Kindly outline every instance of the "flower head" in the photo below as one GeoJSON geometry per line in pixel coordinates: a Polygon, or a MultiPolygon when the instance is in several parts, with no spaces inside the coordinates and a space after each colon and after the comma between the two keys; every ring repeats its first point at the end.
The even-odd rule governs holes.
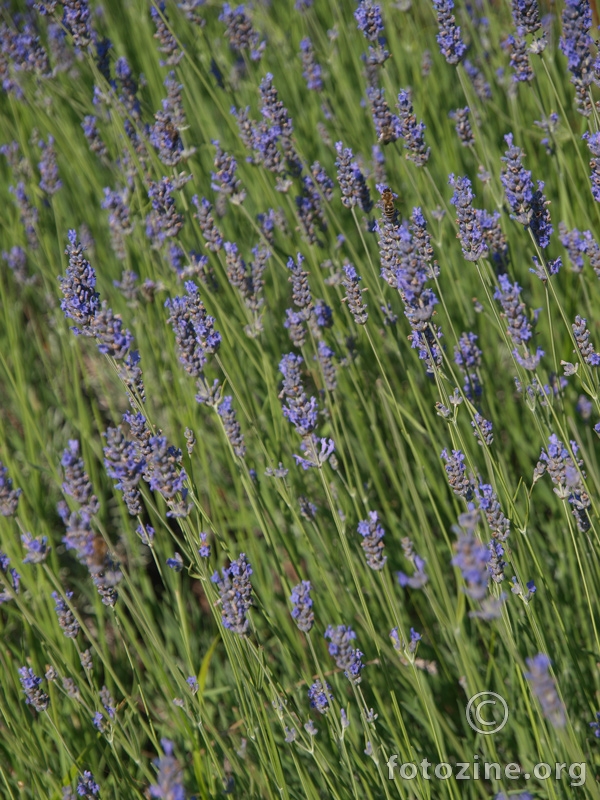
{"type": "Polygon", "coordinates": [[[246,558],[246,554],[242,553],[237,560],[232,561],[229,567],[223,568],[221,577],[216,571],[211,579],[216,585],[219,592],[222,611],[222,620],[224,627],[240,635],[246,634],[249,624],[247,613],[252,604],[252,586],[250,580],[252,569],[246,558]]]}
{"type": "Polygon", "coordinates": [[[338,668],[344,670],[344,673],[349,680],[357,685],[361,680],[361,672],[364,666],[361,660],[363,653],[358,649],[353,647],[353,642],[356,637],[355,632],[349,627],[342,625],[336,627],[328,626],[324,635],[329,641],[329,652],[334,658],[338,668]]]}
{"type": "Polygon", "coordinates": [[[382,539],[385,533],[384,529],[379,522],[379,517],[377,511],[370,511],[368,520],[361,520],[358,524],[358,532],[362,537],[361,545],[366,555],[367,564],[374,570],[382,570],[388,557],[383,554],[384,545],[382,539]]]}
{"type": "Polygon", "coordinates": [[[453,0],[433,0],[433,4],[437,14],[439,32],[436,38],[442,54],[448,63],[454,65],[458,64],[463,58],[468,48],[462,40],[460,27],[456,25],[455,18],[452,12],[454,8],[454,4],[453,0]]]}
{"type": "Polygon", "coordinates": [[[37,712],[45,711],[49,704],[49,697],[39,688],[42,682],[41,678],[35,675],[33,669],[25,667],[19,668],[20,681],[24,692],[26,696],[26,703],[33,705],[37,712]]]}
{"type": "Polygon", "coordinates": [[[525,677],[530,681],[532,690],[540,703],[544,715],[554,727],[560,728],[565,726],[565,714],[563,705],[558,695],[554,678],[550,674],[549,669],[552,662],[546,654],[538,653],[535,657],[525,659],[528,669],[525,673],[525,677]]]}
{"type": "Polygon", "coordinates": [[[66,277],[59,277],[59,281],[63,295],[61,303],[61,308],[67,318],[73,319],[80,327],[72,329],[76,332],[92,336],[90,324],[100,307],[99,296],[95,289],[96,283],[96,274],[90,263],[83,256],[84,248],[81,243],[77,241],[77,234],[75,230],[70,230],[68,234],[69,243],[65,251],[69,258],[69,264],[66,271],[66,277]]]}
{"type": "Polygon", "coordinates": [[[313,601],[310,594],[312,588],[309,581],[303,581],[293,588],[290,599],[294,606],[291,614],[300,630],[307,633],[312,629],[314,622],[314,614],[312,610],[313,605],[313,601]]]}
{"type": "Polygon", "coordinates": [[[8,470],[0,460],[0,513],[4,516],[11,516],[15,514],[17,507],[19,498],[22,493],[21,488],[13,489],[13,481],[8,475],[8,470]]]}

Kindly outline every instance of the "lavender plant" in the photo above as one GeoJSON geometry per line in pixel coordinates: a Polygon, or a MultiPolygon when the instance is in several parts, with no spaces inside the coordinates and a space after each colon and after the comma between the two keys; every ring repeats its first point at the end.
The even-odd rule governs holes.
{"type": "Polygon", "coordinates": [[[600,797],[596,776],[600,735],[598,600],[600,585],[598,326],[600,150],[596,3],[586,0],[486,2],[436,0],[341,3],[301,0],[239,5],[192,0],[16,2],[4,5],[0,21],[0,389],[0,620],[2,640],[0,796],[10,798],[332,798],[467,798],[600,797]],[[480,735],[466,721],[468,700],[482,692],[500,694],[510,711],[505,725],[492,736],[480,735]],[[470,780],[458,780],[459,763],[469,765],[470,780]],[[520,765],[517,781],[504,767],[520,765]]]}

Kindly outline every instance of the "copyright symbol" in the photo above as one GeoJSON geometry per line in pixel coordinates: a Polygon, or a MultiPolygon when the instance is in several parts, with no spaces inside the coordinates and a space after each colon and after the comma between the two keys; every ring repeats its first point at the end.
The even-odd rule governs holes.
{"type": "Polygon", "coordinates": [[[482,691],[471,697],[466,707],[466,719],[471,728],[477,732],[486,735],[497,733],[504,727],[508,719],[509,713],[509,709],[505,700],[499,695],[490,691],[482,691]],[[483,706],[494,706],[494,709],[487,709],[486,716],[482,715],[483,706]],[[498,721],[501,713],[503,717],[498,721]]]}

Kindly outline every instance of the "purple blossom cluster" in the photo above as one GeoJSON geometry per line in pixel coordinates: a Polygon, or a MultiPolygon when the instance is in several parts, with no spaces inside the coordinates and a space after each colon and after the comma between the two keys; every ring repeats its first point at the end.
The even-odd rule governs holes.
{"type": "Polygon", "coordinates": [[[108,187],[104,187],[104,199],[101,204],[101,208],[109,211],[108,220],[112,247],[119,258],[124,259],[126,255],[125,244],[125,237],[129,236],[133,231],[133,223],[131,219],[128,198],[129,193],[127,189],[120,190],[112,190],[108,187]]]}
{"type": "Polygon", "coordinates": [[[388,219],[386,215],[377,224],[376,229],[379,235],[379,246],[381,266],[381,276],[389,285],[398,290],[404,305],[404,312],[413,332],[409,337],[413,348],[417,349],[419,358],[425,362],[428,374],[432,374],[442,361],[443,354],[439,341],[443,335],[440,328],[432,322],[435,306],[439,302],[434,292],[426,286],[426,282],[438,274],[437,264],[433,260],[433,253],[425,219],[420,208],[414,208],[411,225],[405,221],[399,226],[395,219],[388,219]]]}
{"type": "Polygon", "coordinates": [[[408,537],[404,537],[401,542],[404,557],[413,565],[413,573],[410,577],[405,573],[401,571],[396,573],[397,580],[400,586],[415,589],[421,589],[428,581],[428,577],[425,571],[425,560],[415,552],[413,543],[408,537]]]}
{"type": "Polygon", "coordinates": [[[463,108],[457,108],[449,113],[450,118],[454,120],[455,124],[455,130],[461,145],[464,147],[471,147],[474,143],[475,140],[469,117],[470,113],[469,107],[465,107],[463,108]]]}
{"type": "Polygon", "coordinates": [[[187,473],[181,465],[182,459],[182,453],[180,449],[168,444],[166,437],[162,436],[154,436],[149,439],[151,452],[147,461],[147,480],[152,491],[158,491],[169,505],[168,517],[186,517],[190,510],[186,500],[188,491],[185,485],[187,478],[187,473]],[[181,495],[181,500],[177,501],[177,495],[181,495]]]}
{"type": "Polygon", "coordinates": [[[308,89],[312,91],[321,92],[323,88],[322,70],[320,65],[316,59],[313,45],[309,37],[304,37],[300,43],[302,64],[303,70],[303,76],[306,82],[308,89]]]}
{"type": "Polygon", "coordinates": [[[14,197],[19,210],[21,223],[23,226],[30,249],[35,250],[39,249],[39,242],[37,232],[37,227],[39,215],[37,207],[33,206],[25,189],[25,183],[20,180],[16,187],[9,186],[9,191],[14,197]]]}
{"type": "Polygon", "coordinates": [[[310,436],[317,426],[318,405],[315,397],[308,397],[303,386],[300,371],[300,366],[303,362],[303,357],[292,353],[283,356],[278,367],[284,378],[282,390],[280,397],[284,398],[286,402],[282,409],[284,415],[294,426],[299,434],[304,438],[310,436]]]}
{"type": "Polygon", "coordinates": [[[478,338],[473,332],[463,332],[460,337],[458,344],[454,347],[454,361],[458,366],[463,374],[464,379],[463,390],[467,398],[473,401],[480,397],[482,393],[482,389],[479,374],[482,352],[476,343],[478,338]]]}
{"type": "Polygon", "coordinates": [[[22,493],[20,488],[13,489],[13,481],[8,475],[8,469],[0,460],[0,514],[5,517],[12,516],[16,513],[19,498],[22,493]]]}
{"type": "Polygon", "coordinates": [[[367,88],[367,97],[369,101],[374,124],[379,143],[386,145],[396,141],[403,136],[402,126],[398,117],[392,113],[385,98],[384,88],[371,86],[367,88]]]}
{"type": "Polygon", "coordinates": [[[515,346],[513,355],[519,364],[527,370],[535,370],[544,354],[543,350],[538,347],[536,353],[530,353],[527,344],[533,335],[532,326],[527,316],[525,304],[520,300],[521,288],[517,283],[511,284],[507,275],[499,275],[499,284],[494,291],[494,298],[500,301],[503,311],[503,315],[507,322],[507,332],[515,346]]]}
{"type": "Polygon", "coordinates": [[[50,701],[48,696],[40,687],[42,682],[42,678],[38,677],[35,673],[32,668],[23,667],[19,669],[20,682],[25,695],[26,703],[33,706],[38,712],[45,711],[48,707],[50,701]]]}
{"type": "Polygon", "coordinates": [[[538,0],[512,0],[512,16],[515,27],[520,36],[524,36],[528,34],[534,34],[543,27],[542,26],[538,4],[538,0]]]}
{"type": "Polygon", "coordinates": [[[0,572],[4,575],[9,575],[9,580],[4,579],[6,587],[4,590],[0,591],[0,605],[13,599],[15,595],[19,595],[21,577],[17,570],[10,566],[10,559],[4,552],[0,551],[0,572]],[[8,587],[8,583],[10,583],[11,591],[8,587]]]}
{"type": "Polygon", "coordinates": [[[245,9],[245,5],[240,5],[234,10],[229,3],[224,3],[218,20],[226,24],[225,35],[232,49],[239,52],[249,51],[250,58],[254,61],[259,61],[263,54],[267,42],[260,40],[260,36],[254,28],[252,22],[245,9]]]}
{"type": "Polygon", "coordinates": [[[240,635],[246,634],[249,626],[247,615],[249,609],[253,603],[250,577],[253,571],[243,552],[237,559],[231,562],[229,567],[223,568],[221,577],[216,571],[211,579],[216,585],[218,590],[221,604],[222,620],[224,627],[240,635]]]}
{"type": "Polygon", "coordinates": [[[106,445],[103,449],[105,466],[108,476],[117,481],[115,488],[123,493],[123,498],[130,514],[137,517],[142,511],[140,491],[138,487],[146,465],[144,457],[140,455],[137,443],[127,438],[121,424],[115,428],[109,427],[103,435],[106,439],[106,445]]]}
{"type": "Polygon", "coordinates": [[[66,592],[65,599],[55,591],[51,595],[55,602],[55,609],[60,627],[67,638],[76,638],[79,632],[80,628],[79,624],[72,611],[67,603],[73,596],[73,592],[66,592]]]}
{"type": "Polygon", "coordinates": [[[390,53],[385,49],[386,40],[383,34],[384,28],[380,5],[372,0],[360,0],[354,14],[358,29],[362,33],[369,43],[368,56],[362,56],[367,65],[367,80],[370,86],[375,85],[375,76],[377,69],[390,57],[390,53]]]}
{"type": "Polygon", "coordinates": [[[398,129],[404,141],[404,147],[407,151],[407,158],[412,161],[418,166],[423,166],[427,163],[430,153],[430,148],[426,146],[424,139],[425,126],[423,122],[418,122],[414,113],[411,94],[410,90],[401,90],[398,96],[397,106],[399,114],[398,121],[398,129]]]}
{"type": "Polygon", "coordinates": [[[312,684],[308,691],[308,696],[311,708],[315,708],[320,714],[325,714],[329,709],[331,700],[333,700],[333,696],[330,685],[326,683],[324,688],[321,681],[318,680],[312,684]]]}
{"type": "Polygon", "coordinates": [[[114,606],[118,598],[116,587],[123,576],[114,561],[102,536],[94,534],[91,525],[93,519],[99,510],[99,503],[92,491],[92,487],[83,460],[79,454],[80,447],[78,440],[71,440],[63,453],[61,461],[64,477],[63,492],[79,505],[78,511],[71,511],[63,500],[58,505],[58,512],[67,530],[63,540],[68,550],[74,550],[79,561],[86,566],[104,605],[114,606]]]}
{"type": "Polygon", "coordinates": [[[353,643],[356,638],[356,634],[351,628],[344,625],[340,625],[336,627],[329,625],[324,635],[325,639],[329,640],[329,652],[335,660],[338,669],[343,670],[345,675],[352,683],[357,684],[361,682],[361,673],[364,666],[361,659],[363,654],[359,649],[354,647],[353,643]]]}
{"type": "Polygon", "coordinates": [[[470,180],[466,177],[457,177],[450,175],[449,184],[454,188],[454,193],[450,201],[457,209],[457,222],[459,230],[458,237],[461,243],[464,258],[469,261],[476,261],[487,254],[488,248],[480,223],[480,219],[472,204],[474,197],[470,180]]]}
{"type": "Polygon", "coordinates": [[[362,536],[361,547],[363,548],[368,566],[374,570],[381,570],[385,565],[387,558],[383,553],[384,545],[382,540],[385,532],[379,521],[379,514],[375,511],[370,511],[368,520],[361,520],[358,524],[358,533],[362,536]]]}
{"type": "Polygon", "coordinates": [[[534,78],[534,73],[529,58],[527,44],[524,38],[518,35],[517,36],[509,35],[506,40],[505,45],[510,53],[510,65],[513,70],[512,80],[515,82],[531,82],[534,78]]]}
{"type": "Polygon", "coordinates": [[[165,301],[165,306],[169,311],[168,323],[172,326],[176,340],[176,348],[180,361],[187,373],[196,378],[201,377],[208,355],[213,354],[218,351],[221,341],[221,334],[214,329],[215,319],[207,313],[196,285],[193,281],[188,281],[184,284],[187,294],[165,301]]]}
{"type": "Polygon", "coordinates": [[[157,779],[157,783],[150,786],[150,797],[155,798],[163,798],[163,800],[185,800],[185,792],[183,784],[183,770],[180,763],[173,755],[174,747],[173,742],[166,738],[161,738],[161,746],[163,750],[163,755],[155,760],[154,763],[158,770],[157,779]]]}
{"type": "Polygon", "coordinates": [[[155,148],[162,163],[168,166],[175,166],[194,150],[186,151],[181,136],[181,130],[185,125],[185,116],[181,96],[182,86],[176,80],[173,71],[166,80],[165,85],[168,90],[168,97],[162,100],[162,108],[154,114],[155,121],[150,130],[149,138],[151,143],[155,148]]]}
{"type": "Polygon", "coordinates": [[[87,0],[62,0],[64,8],[62,23],[67,32],[71,34],[74,46],[78,49],[84,49],[92,42],[94,35],[91,26],[91,11],[87,0]]]}
{"type": "Polygon", "coordinates": [[[493,538],[501,542],[505,542],[510,533],[510,522],[503,513],[496,494],[491,485],[480,483],[475,492],[478,506],[482,510],[487,521],[493,538]]]}
{"type": "Polygon", "coordinates": [[[151,16],[156,28],[153,38],[157,39],[159,52],[165,55],[165,59],[160,61],[160,66],[175,66],[180,62],[184,55],[178,43],[169,26],[169,21],[166,12],[166,4],[163,0],[159,0],[156,4],[151,6],[150,10],[151,16]]]}
{"type": "Polygon", "coordinates": [[[244,439],[239,422],[237,420],[237,416],[233,406],[233,399],[230,395],[223,397],[217,408],[217,412],[222,421],[224,430],[235,454],[239,458],[244,458],[246,450],[244,439]]]}
{"type": "Polygon", "coordinates": [[[525,659],[528,669],[525,673],[526,679],[530,682],[532,690],[539,702],[544,716],[549,720],[554,727],[560,728],[564,727],[566,721],[564,707],[558,694],[555,681],[549,671],[552,662],[548,656],[539,652],[535,657],[525,659]]]}
{"type": "Polygon", "coordinates": [[[587,320],[577,315],[572,326],[573,333],[577,347],[577,350],[581,355],[586,363],[591,366],[600,366],[600,354],[596,352],[590,340],[591,335],[587,327],[587,320]]]}
{"type": "Polygon", "coordinates": [[[310,632],[314,624],[313,601],[310,594],[312,588],[310,581],[303,581],[294,587],[291,594],[290,599],[293,605],[291,615],[299,629],[306,633],[310,632]]]}
{"type": "Polygon", "coordinates": [[[194,215],[197,220],[202,234],[205,240],[205,246],[209,251],[218,252],[224,246],[224,240],[214,221],[214,219],[211,213],[212,209],[211,203],[205,198],[199,199],[198,195],[194,195],[192,201],[198,212],[194,215]]]}
{"type": "Polygon", "coordinates": [[[592,195],[595,201],[600,202],[600,132],[592,133],[586,132],[582,138],[587,141],[588,147],[592,156],[590,160],[591,178],[591,189],[592,195]]]}
{"type": "Polygon", "coordinates": [[[342,195],[342,202],[346,208],[353,208],[358,205],[367,214],[373,209],[373,203],[363,173],[355,160],[351,149],[343,147],[342,141],[335,143],[335,148],[337,155],[336,162],[338,183],[339,183],[342,195]]]}
{"type": "Polygon", "coordinates": [[[468,532],[461,535],[457,541],[455,547],[456,554],[453,558],[451,563],[460,569],[463,578],[466,584],[464,591],[472,600],[481,601],[487,596],[489,576],[488,565],[491,555],[490,550],[474,536],[472,532],[468,532]]]}
{"type": "Polygon", "coordinates": [[[467,51],[467,47],[462,39],[460,27],[456,25],[455,18],[453,14],[454,6],[453,0],[433,0],[433,4],[436,11],[439,30],[437,40],[441,53],[449,64],[454,65],[460,63],[467,51]]]}
{"type": "Polygon", "coordinates": [[[216,192],[220,193],[236,205],[241,204],[246,196],[246,193],[242,186],[241,180],[236,177],[237,167],[237,162],[235,158],[222,150],[218,140],[213,140],[212,143],[216,149],[214,164],[215,171],[211,172],[211,188],[216,192]]]}
{"type": "Polygon", "coordinates": [[[571,450],[567,449],[555,434],[551,434],[546,448],[542,450],[534,472],[534,482],[538,480],[547,472],[556,488],[555,492],[561,500],[566,500],[570,505],[579,530],[584,533],[588,531],[591,525],[588,509],[591,505],[591,500],[584,484],[586,476],[583,466],[583,462],[578,456],[579,447],[575,441],[570,442],[571,450]]]}
{"type": "Polygon", "coordinates": [[[504,138],[509,147],[502,159],[504,163],[500,177],[510,207],[515,215],[515,219],[530,230],[536,242],[541,249],[548,246],[553,229],[547,207],[548,204],[543,193],[544,183],[538,180],[537,191],[534,187],[530,172],[523,167],[522,161],[524,154],[521,149],[513,144],[513,136],[510,132],[504,138]]]}
{"type": "Polygon", "coordinates": [[[146,219],[146,234],[151,241],[153,247],[160,249],[167,238],[171,238],[177,236],[183,226],[183,217],[177,211],[173,194],[175,190],[175,185],[169,178],[163,177],[159,182],[149,181],[148,196],[151,201],[152,208],[146,219]]]}
{"type": "Polygon", "coordinates": [[[346,290],[346,295],[341,302],[346,302],[349,310],[353,317],[356,324],[361,325],[365,325],[368,318],[367,306],[362,297],[363,292],[367,289],[359,289],[359,282],[362,278],[358,275],[354,266],[348,263],[344,267],[344,276],[342,279],[342,284],[346,290]]]}
{"type": "Polygon", "coordinates": [[[77,239],[77,234],[73,230],[69,232],[69,244],[65,252],[69,257],[69,264],[65,277],[59,277],[63,298],[61,308],[67,318],[74,319],[78,325],[71,328],[75,333],[95,338],[100,352],[122,363],[120,373],[129,389],[136,385],[139,389],[139,393],[143,398],[143,385],[141,381],[141,371],[138,365],[139,355],[130,351],[133,340],[131,333],[123,327],[121,316],[117,314],[104,302],[100,305],[99,296],[95,290],[96,276],[94,269],[83,255],[85,247],[77,239]]]}
{"type": "Polygon", "coordinates": [[[467,476],[464,453],[459,450],[453,450],[450,456],[445,448],[441,453],[441,458],[446,462],[444,467],[447,475],[448,482],[454,494],[467,500],[471,499],[473,492],[472,483],[471,479],[467,476]]]}
{"type": "Polygon", "coordinates": [[[589,96],[589,88],[594,76],[593,69],[593,58],[591,48],[595,44],[590,34],[592,26],[592,14],[589,0],[566,0],[562,13],[562,33],[559,44],[561,50],[567,59],[567,65],[571,76],[570,81],[575,86],[577,107],[580,113],[587,117],[591,114],[592,106],[589,96]]]}
{"type": "Polygon", "coordinates": [[[54,145],[54,136],[48,135],[47,143],[40,139],[39,146],[42,152],[42,157],[38,165],[40,173],[40,181],[39,186],[45,193],[51,196],[58,192],[62,186],[62,182],[59,176],[56,151],[54,145]]]}

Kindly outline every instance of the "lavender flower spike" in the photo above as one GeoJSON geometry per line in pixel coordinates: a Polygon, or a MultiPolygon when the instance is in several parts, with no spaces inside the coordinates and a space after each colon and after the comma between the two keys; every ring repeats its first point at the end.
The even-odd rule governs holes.
{"type": "Polygon", "coordinates": [[[318,408],[315,397],[308,398],[302,384],[299,367],[303,360],[301,356],[291,353],[284,356],[281,361],[279,367],[284,376],[284,381],[281,396],[286,398],[288,404],[283,406],[283,414],[296,428],[299,434],[304,437],[309,436],[316,427],[318,408]]]}
{"type": "Polygon", "coordinates": [[[66,317],[74,320],[80,328],[71,328],[76,333],[92,336],[90,325],[95,315],[100,308],[99,295],[95,290],[96,282],[96,274],[89,262],[83,256],[84,248],[81,243],[77,241],[77,234],[75,230],[70,230],[68,234],[69,243],[65,251],[69,258],[69,265],[66,272],[66,277],[58,277],[63,297],[61,308],[66,317]]]}
{"type": "Polygon", "coordinates": [[[423,166],[427,163],[430,153],[430,148],[426,147],[424,139],[425,124],[422,122],[417,123],[413,108],[410,90],[401,90],[398,95],[398,101],[397,106],[399,113],[399,129],[404,140],[404,146],[408,153],[407,157],[418,166],[423,166]]]}
{"type": "Polygon", "coordinates": [[[37,712],[45,711],[49,704],[49,697],[39,688],[42,681],[42,679],[36,676],[32,668],[23,667],[19,669],[20,681],[26,696],[26,704],[33,705],[37,712]]]}
{"type": "Polygon", "coordinates": [[[250,58],[254,61],[260,60],[266,45],[266,41],[260,41],[260,37],[254,28],[250,19],[246,13],[244,5],[240,5],[236,9],[232,9],[229,3],[224,3],[218,19],[226,24],[226,28],[225,35],[232,49],[238,52],[242,52],[246,50],[250,51],[250,58]]]}
{"type": "Polygon", "coordinates": [[[62,186],[62,182],[59,177],[58,166],[56,160],[56,151],[54,147],[54,138],[49,134],[47,143],[41,140],[39,144],[43,154],[41,160],[38,165],[41,177],[39,187],[49,195],[55,194],[62,186]]]}
{"type": "Polygon", "coordinates": [[[591,366],[600,366],[600,354],[595,352],[594,346],[590,343],[590,333],[587,327],[587,320],[577,315],[572,326],[573,333],[576,341],[577,347],[585,362],[591,366]]]}
{"type": "Polygon", "coordinates": [[[369,520],[361,520],[358,525],[358,533],[363,537],[361,545],[365,553],[368,566],[375,570],[382,570],[388,557],[383,554],[384,545],[382,541],[385,532],[379,521],[379,517],[377,511],[371,511],[369,514],[369,520]]]}
{"type": "Polygon", "coordinates": [[[221,334],[214,328],[215,318],[207,314],[199,293],[198,288],[191,280],[184,284],[187,293],[182,297],[175,297],[164,302],[170,313],[167,321],[173,328],[176,340],[176,348],[180,362],[191,376],[198,378],[202,375],[202,370],[208,355],[217,352],[221,342],[221,334]]]}
{"type": "Polygon", "coordinates": [[[249,621],[246,615],[252,604],[252,588],[250,580],[252,569],[246,558],[246,554],[242,553],[237,560],[232,561],[229,567],[222,570],[222,578],[216,571],[210,579],[216,584],[219,592],[222,611],[222,620],[224,627],[240,635],[246,634],[249,626],[249,621]]]}
{"type": "Polygon", "coordinates": [[[325,689],[323,686],[321,681],[318,680],[314,683],[313,683],[308,691],[308,695],[311,708],[315,708],[319,713],[324,714],[329,710],[329,702],[333,697],[331,690],[331,686],[327,683],[325,689]]]}
{"type": "Polygon", "coordinates": [[[13,489],[13,481],[8,475],[8,470],[0,460],[0,513],[3,516],[11,516],[15,514],[17,507],[19,498],[22,492],[21,488],[13,489]]]}
{"type": "Polygon", "coordinates": [[[361,660],[363,654],[360,650],[353,647],[352,643],[356,636],[355,632],[349,627],[342,625],[335,627],[329,625],[324,635],[330,642],[329,647],[329,653],[335,658],[337,667],[343,670],[346,677],[353,683],[358,684],[361,680],[361,672],[364,666],[361,660]]]}
{"type": "MultiPolygon", "coordinates": [[[[55,591],[51,595],[55,602],[55,611],[57,615],[59,624],[64,634],[68,638],[76,638],[80,629],[78,621],[64,599],[55,591]]],[[[69,601],[74,593],[69,591],[66,593],[66,597],[69,601]]]]}
{"type": "Polygon", "coordinates": [[[381,7],[372,0],[360,0],[358,7],[354,13],[358,28],[369,42],[374,43],[379,43],[384,29],[381,13],[381,7]]]}
{"type": "Polygon", "coordinates": [[[77,786],[77,795],[85,800],[94,800],[99,794],[100,788],[98,784],[96,783],[92,773],[87,769],[83,774],[79,776],[77,786]]]}
{"type": "Polygon", "coordinates": [[[471,186],[471,181],[466,177],[456,178],[452,173],[449,177],[449,183],[455,190],[450,202],[457,208],[457,221],[459,228],[458,238],[460,239],[464,258],[469,261],[476,261],[487,254],[488,248],[483,236],[482,230],[478,216],[472,205],[474,197],[471,186]]]}
{"type": "Polygon", "coordinates": [[[48,536],[42,536],[34,537],[29,533],[23,533],[21,536],[22,543],[27,552],[27,556],[23,559],[23,563],[27,563],[38,564],[44,562],[52,548],[48,544],[48,536]]]}
{"type": "Polygon", "coordinates": [[[358,165],[353,159],[353,154],[351,148],[344,148],[341,141],[335,144],[337,156],[335,163],[338,171],[337,176],[342,194],[342,203],[349,209],[359,204],[365,213],[369,213],[373,206],[368,187],[363,174],[358,165]]]}
{"type": "Polygon", "coordinates": [[[362,293],[367,289],[360,289],[358,284],[361,279],[358,275],[354,266],[348,263],[344,267],[345,276],[342,280],[342,284],[346,290],[346,297],[342,298],[342,302],[346,302],[356,324],[363,325],[366,323],[368,318],[367,305],[362,298],[362,293]]]}
{"type": "Polygon", "coordinates": [[[590,116],[592,109],[592,105],[589,95],[589,88],[594,75],[591,47],[595,44],[589,32],[592,26],[592,14],[589,0],[566,0],[561,17],[562,25],[562,34],[559,45],[567,60],[567,65],[571,75],[571,83],[575,86],[577,110],[584,116],[590,116]]]}
{"type": "Polygon", "coordinates": [[[310,38],[307,37],[302,39],[300,43],[303,72],[303,76],[307,84],[307,88],[314,91],[321,92],[323,88],[322,73],[321,67],[315,59],[314,49],[310,38]]]}
{"type": "Polygon", "coordinates": [[[460,27],[456,25],[455,18],[452,12],[454,8],[454,4],[453,0],[433,0],[433,4],[437,13],[439,32],[436,38],[442,54],[450,65],[457,65],[463,58],[468,48],[462,40],[460,27]]]}
{"type": "Polygon", "coordinates": [[[520,36],[528,34],[533,34],[542,28],[538,4],[538,0],[512,0],[512,15],[515,26],[520,36]]]}
{"type": "Polygon", "coordinates": [[[229,440],[235,455],[239,458],[244,458],[246,451],[243,435],[232,404],[233,399],[232,396],[224,396],[217,409],[218,414],[222,420],[225,432],[229,440]]]}
{"type": "Polygon", "coordinates": [[[165,738],[161,738],[161,744],[164,754],[161,758],[156,759],[154,762],[158,769],[157,783],[150,786],[150,797],[155,798],[162,798],[162,800],[185,800],[185,791],[183,785],[183,771],[180,764],[173,755],[173,742],[165,738]]]}
{"type": "Polygon", "coordinates": [[[491,554],[487,547],[480,542],[470,531],[469,533],[460,536],[455,545],[456,554],[451,562],[453,566],[458,566],[467,585],[464,592],[474,600],[482,601],[487,594],[488,580],[489,576],[487,567],[491,554]]]}
{"type": "Polygon", "coordinates": [[[314,622],[314,614],[312,610],[313,605],[313,601],[310,594],[312,588],[310,581],[303,581],[293,588],[290,599],[294,606],[291,614],[300,630],[307,633],[312,629],[314,622]]]}
{"type": "Polygon", "coordinates": [[[513,136],[510,132],[504,137],[509,149],[501,159],[505,165],[502,169],[500,178],[505,190],[507,200],[515,215],[515,219],[526,227],[530,229],[538,245],[543,249],[548,246],[553,229],[547,207],[548,203],[543,194],[544,182],[538,181],[538,189],[535,190],[530,171],[524,169],[522,162],[524,154],[521,149],[513,144],[513,136]]]}
{"type": "Polygon", "coordinates": [[[581,137],[587,141],[588,147],[593,157],[590,159],[591,177],[591,190],[594,200],[600,203],[600,132],[592,133],[587,132],[581,137]]]}
{"type": "Polygon", "coordinates": [[[449,484],[454,493],[458,496],[470,500],[472,495],[472,491],[471,482],[467,476],[466,469],[464,464],[465,456],[460,450],[453,450],[450,457],[446,449],[441,452],[441,457],[446,462],[445,467],[449,484]]]}
{"type": "Polygon", "coordinates": [[[544,715],[554,727],[560,728],[564,727],[566,721],[563,705],[558,695],[554,678],[549,674],[549,668],[552,662],[547,655],[539,653],[535,656],[526,660],[529,670],[525,672],[525,677],[530,681],[532,690],[539,701],[544,715]]]}

